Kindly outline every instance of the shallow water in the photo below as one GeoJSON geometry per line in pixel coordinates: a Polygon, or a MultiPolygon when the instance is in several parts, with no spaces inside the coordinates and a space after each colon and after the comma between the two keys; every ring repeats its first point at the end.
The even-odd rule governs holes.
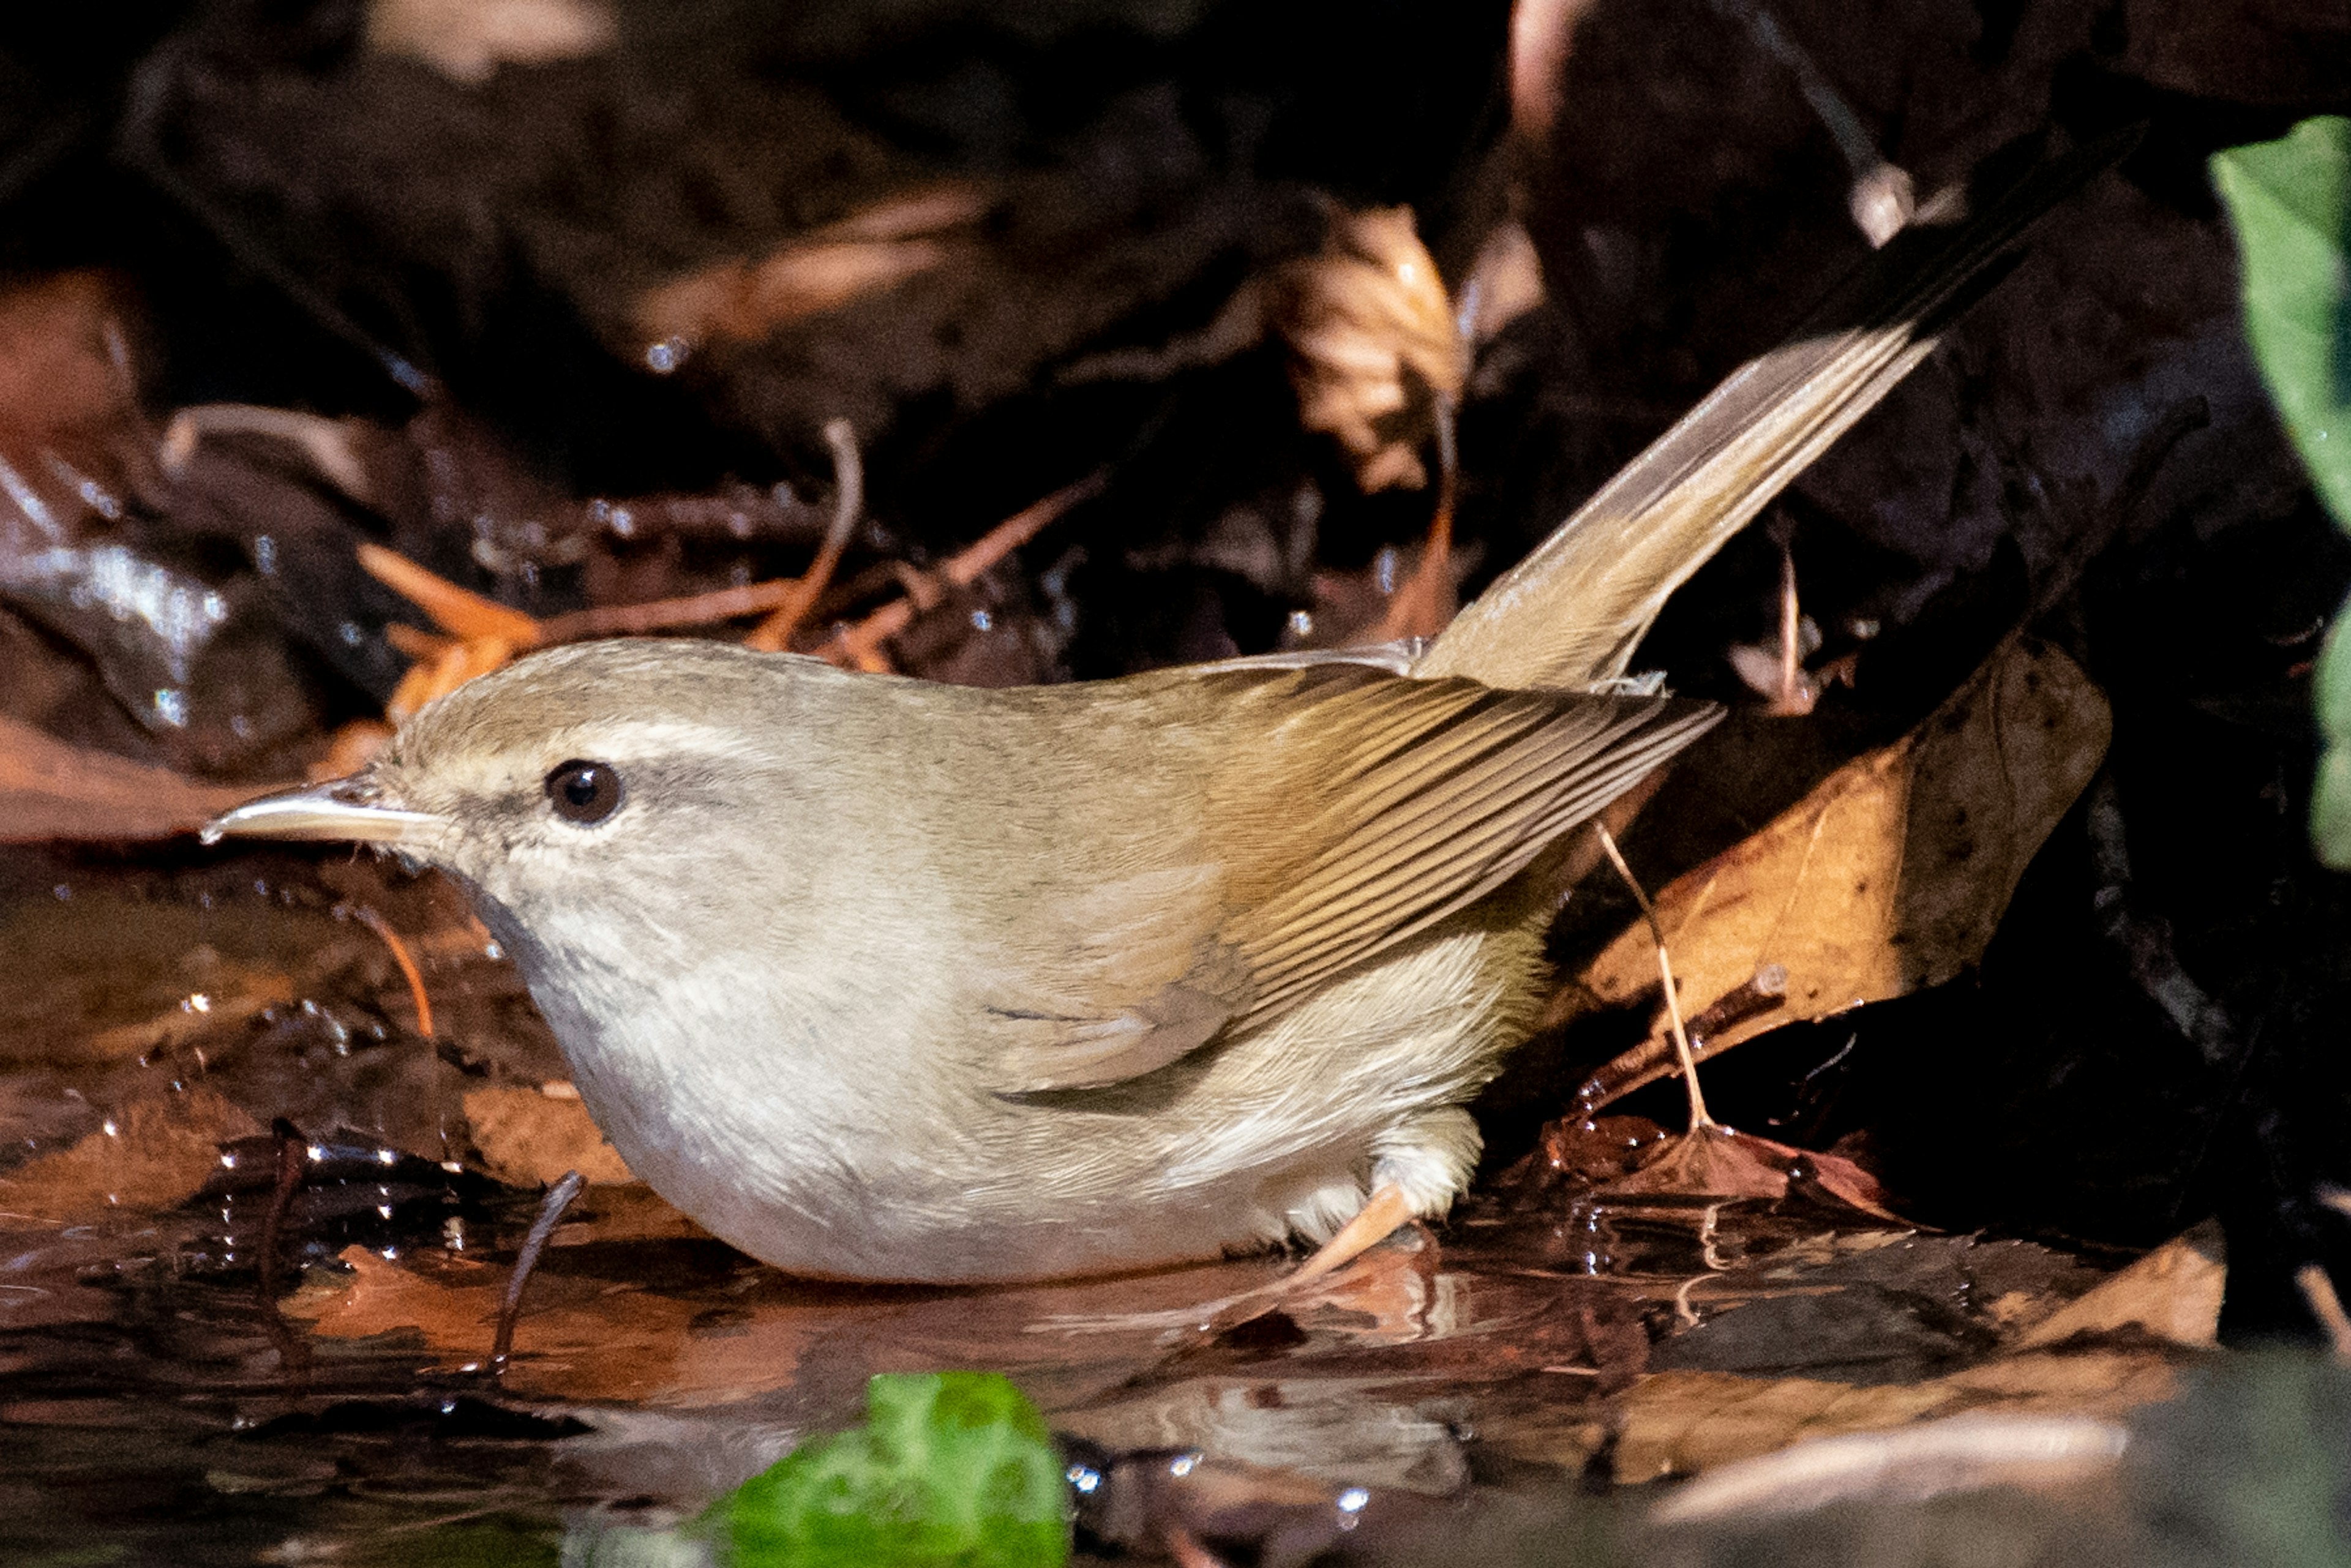
{"type": "Polygon", "coordinates": [[[1200,1326],[1215,1303],[1279,1275],[1274,1258],[1105,1281],[993,1290],[861,1289],[795,1281],[708,1239],[639,1186],[594,1186],[563,1223],[530,1286],[511,1364],[486,1371],[497,1300],[538,1194],[515,1170],[550,1153],[487,1126],[485,1091],[562,1125],[561,1063],[507,968],[446,888],[341,856],[257,855],[122,862],[19,851],[0,873],[0,1513],[9,1561],[50,1563],[656,1562],[699,1550],[671,1529],[812,1431],[853,1421],[873,1373],[977,1367],[1008,1372],[1040,1406],[1093,1482],[1080,1507],[1092,1545],[1165,1543],[1170,1529],[1282,1561],[1408,1537],[1416,1518],[1664,1474],[1677,1461],[1620,1416],[1616,1396],[1652,1369],[1896,1384],[1981,1359],[2000,1339],[1998,1300],[2078,1294],[2097,1271],[2040,1247],[1928,1236],[1802,1205],[1475,1197],[1441,1237],[1407,1234],[1285,1310],[1219,1334],[1200,1326]],[[404,935],[423,967],[437,1027],[429,1040],[383,942],[350,912],[363,904],[404,935]],[[1802,1334],[1736,1333],[1734,1313],[1759,1303],[1805,1314],[1802,1334]],[[281,1121],[297,1132],[299,1176],[274,1223],[281,1121]]]}

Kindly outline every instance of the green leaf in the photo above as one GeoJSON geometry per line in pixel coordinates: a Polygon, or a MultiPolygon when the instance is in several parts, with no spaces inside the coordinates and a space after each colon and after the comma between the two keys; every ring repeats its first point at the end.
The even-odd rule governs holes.
{"type": "Polygon", "coordinates": [[[2338,116],[2304,120],[2282,140],[2226,150],[2211,157],[2211,173],[2239,238],[2247,337],[2288,432],[2312,475],[2318,494],[2339,525],[2351,531],[2351,121],[2338,116]]]}
{"type": "Polygon", "coordinates": [[[1040,1416],[1007,1378],[994,1374],[877,1375],[870,1383],[865,1427],[803,1446],[721,1502],[716,1511],[735,1563],[741,1568],[825,1568],[869,1564],[880,1568],[1061,1568],[1068,1555],[1063,1468],[1040,1416]]]}

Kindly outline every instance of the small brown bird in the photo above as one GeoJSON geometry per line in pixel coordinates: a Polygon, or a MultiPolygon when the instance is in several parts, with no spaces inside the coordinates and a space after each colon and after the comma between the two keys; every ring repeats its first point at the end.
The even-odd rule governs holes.
{"type": "Polygon", "coordinates": [[[1851,326],[1800,339],[1742,369],[1461,615],[1428,649],[1238,662],[1067,686],[985,691],[857,674],[706,642],[606,642],[554,649],[467,685],[417,715],[360,775],[233,810],[206,834],[363,841],[457,878],[521,969],[598,1123],[637,1174],[712,1231],[760,1259],[810,1276],[936,1281],[1024,1279],[1147,1267],[1302,1239],[1369,1240],[1406,1216],[1441,1216],[1468,1181],[1480,1137],[1463,1105],[1528,1032],[1541,999],[1541,936],[1562,895],[1575,831],[1714,722],[1711,706],[1615,691],[1635,643],[1672,590],[1928,351],[1964,285],[2113,152],[2051,164],[1954,234],[1922,235],[1927,263],[1851,326]]]}

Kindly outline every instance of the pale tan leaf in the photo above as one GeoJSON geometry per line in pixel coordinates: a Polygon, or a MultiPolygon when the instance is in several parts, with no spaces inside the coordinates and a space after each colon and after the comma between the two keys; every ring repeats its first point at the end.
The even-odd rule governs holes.
{"type": "MultiPolygon", "coordinates": [[[[1774,965],[1785,969],[1784,998],[1693,1041],[1703,1058],[1786,1023],[1816,1019],[1949,980],[1980,960],[2031,858],[2097,769],[2112,730],[2105,700],[2071,659],[2054,648],[2020,639],[2002,645],[1957,694],[1902,740],[1846,765],[1750,839],[1668,884],[1656,900],[1687,1014],[1696,1016],[1774,965]]],[[[1658,989],[1655,952],[1646,925],[1635,922],[1594,959],[1581,977],[1585,1005],[1624,1006],[1658,989]]],[[[1661,1016],[1647,1040],[1602,1071],[1595,1107],[1671,1071],[1674,1054],[1661,1016]]]]}

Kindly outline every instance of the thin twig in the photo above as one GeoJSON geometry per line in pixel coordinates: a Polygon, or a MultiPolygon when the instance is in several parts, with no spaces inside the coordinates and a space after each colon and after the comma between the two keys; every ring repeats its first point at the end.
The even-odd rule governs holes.
{"type": "Polygon", "coordinates": [[[285,1222],[300,1183],[308,1151],[308,1142],[287,1119],[278,1116],[273,1123],[275,1170],[270,1203],[264,1220],[256,1291],[260,1309],[285,1370],[297,1375],[308,1370],[308,1347],[285,1321],[278,1306],[279,1256],[285,1222]]]}
{"type": "Polygon", "coordinates": [[[501,1376],[508,1363],[524,1291],[541,1254],[561,1218],[585,1185],[584,1178],[577,1169],[568,1171],[546,1195],[538,1216],[519,1249],[501,1305],[489,1368],[492,1377],[501,1376]]]}
{"type": "Polygon", "coordinates": [[[394,551],[369,541],[357,546],[358,563],[371,576],[422,608],[445,632],[464,641],[497,639],[521,650],[536,646],[542,636],[539,622],[528,614],[458,586],[394,551]]]}
{"type": "Polygon", "coordinates": [[[1779,541],[1782,559],[1781,584],[1782,595],[1781,635],[1782,648],[1781,686],[1774,710],[1784,713],[1800,713],[1801,643],[1802,621],[1792,544],[1783,537],[1779,541]]]}
{"type": "Polygon", "coordinates": [[[1435,408],[1439,465],[1438,492],[1425,545],[1413,574],[1395,591],[1378,625],[1364,640],[1372,643],[1395,642],[1409,637],[1435,637],[1453,615],[1453,521],[1458,484],[1458,467],[1454,414],[1449,400],[1439,395],[1435,408]]]}
{"type": "Polygon", "coordinates": [[[388,923],[370,906],[363,904],[346,904],[344,910],[372,930],[386,945],[409,985],[417,1014],[419,1034],[427,1040],[434,1039],[435,1033],[430,1000],[418,966],[406,944],[388,923]]]}
{"type": "Polygon", "coordinates": [[[835,514],[830,529],[810,570],[794,584],[794,591],[745,641],[747,648],[775,653],[789,648],[791,634],[831,580],[863,507],[862,462],[852,425],[846,420],[837,418],[828,422],[822,433],[832,452],[835,469],[835,514]]]}
{"type": "Polygon", "coordinates": [[[601,606],[549,618],[541,626],[541,636],[547,643],[583,641],[604,637],[635,635],[714,623],[754,614],[766,614],[791,602],[803,580],[780,578],[693,595],[627,604],[601,606]]]}
{"type": "MultiPolygon", "coordinates": [[[[1106,474],[1099,471],[1044,497],[1002,523],[944,563],[934,575],[956,587],[967,587],[1011,552],[1073,507],[1101,494],[1107,483],[1106,474]]],[[[880,668],[880,645],[906,628],[918,608],[912,596],[888,602],[852,627],[844,627],[817,651],[818,656],[855,668],[880,668]]]]}
{"type": "Polygon", "coordinates": [[[1651,932],[1657,956],[1668,1019],[1688,1097],[1690,1120],[1689,1130],[1692,1134],[1717,1126],[1707,1109],[1698,1078],[1695,1060],[1679,1007],[1664,932],[1648,896],[1635,877],[1604,823],[1594,823],[1604,851],[1634,896],[1651,932]]]}
{"type": "Polygon", "coordinates": [[[2325,1331],[2330,1340],[2333,1357],[2338,1364],[2351,1365],[2351,1313],[2347,1313],[2325,1267],[2313,1261],[2297,1270],[2294,1279],[2313,1315],[2325,1331]]]}

